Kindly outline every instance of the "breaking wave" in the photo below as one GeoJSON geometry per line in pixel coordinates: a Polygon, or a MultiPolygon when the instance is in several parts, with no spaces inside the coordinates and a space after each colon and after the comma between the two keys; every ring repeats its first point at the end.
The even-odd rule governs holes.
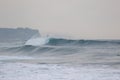
{"type": "Polygon", "coordinates": [[[39,46],[44,45],[49,42],[49,38],[45,37],[47,38],[38,38],[30,39],[24,44],[26,45],[39,46]]]}
{"type": "Polygon", "coordinates": [[[22,45],[18,46],[19,45],[15,46],[7,47],[3,49],[2,47],[2,51],[8,52],[10,53],[11,51],[12,55],[14,52],[17,56],[19,54],[20,56],[21,54],[24,55],[34,56],[32,55],[40,56],[40,54],[58,55],[64,55],[62,54],[66,55],[70,54],[85,53],[99,53],[103,51],[104,49],[105,51],[103,52],[108,52],[110,49],[110,51],[114,49],[115,50],[117,50],[114,48],[120,48],[120,41],[118,40],[76,40],[66,39],[60,38],[56,38],[40,37],[42,38],[37,38],[31,39],[27,41],[22,45]]]}
{"type": "Polygon", "coordinates": [[[120,44],[120,43],[119,39],[118,41],[111,40],[107,41],[109,40],[74,40],[70,39],[56,38],[43,37],[39,38],[29,39],[25,44],[25,45],[38,46],[47,45],[60,46],[75,45],[73,46],[78,45],[76,46],[80,45],[78,46],[85,45],[97,45],[110,44],[120,44]]]}
{"type": "Polygon", "coordinates": [[[53,57],[58,58],[58,57],[62,59],[58,61],[69,62],[84,62],[84,61],[89,63],[89,61],[94,62],[94,61],[97,62],[98,60],[98,63],[102,61],[105,62],[106,62],[106,59],[110,59],[112,63],[113,58],[118,59],[118,58],[120,55],[120,41],[118,40],[76,40],[60,38],[54,38],[42,37],[40,38],[33,38],[28,40],[28,41],[21,43],[20,44],[16,42],[16,44],[14,41],[14,44],[10,43],[9,42],[9,46],[5,44],[7,46],[1,47],[0,48],[0,54],[14,56],[24,56],[38,58],[48,57],[49,58],[53,57]]]}

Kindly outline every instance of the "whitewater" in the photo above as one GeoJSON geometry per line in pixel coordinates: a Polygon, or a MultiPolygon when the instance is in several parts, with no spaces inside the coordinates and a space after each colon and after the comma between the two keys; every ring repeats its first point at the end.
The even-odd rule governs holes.
{"type": "Polygon", "coordinates": [[[120,78],[120,40],[88,40],[80,39],[82,40],[68,39],[63,38],[45,37],[35,37],[37,38],[32,38],[26,41],[21,41],[23,42],[18,41],[10,42],[0,42],[0,80],[119,80],[120,78]]]}

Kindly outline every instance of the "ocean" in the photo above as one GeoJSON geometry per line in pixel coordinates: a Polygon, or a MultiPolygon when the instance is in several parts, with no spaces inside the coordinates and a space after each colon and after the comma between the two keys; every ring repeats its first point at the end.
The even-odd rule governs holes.
{"type": "Polygon", "coordinates": [[[0,80],[119,80],[120,78],[120,40],[83,40],[85,39],[77,40],[73,39],[55,38],[45,37],[42,37],[38,38],[34,38],[30,39],[27,41],[16,41],[0,42],[0,80]]]}

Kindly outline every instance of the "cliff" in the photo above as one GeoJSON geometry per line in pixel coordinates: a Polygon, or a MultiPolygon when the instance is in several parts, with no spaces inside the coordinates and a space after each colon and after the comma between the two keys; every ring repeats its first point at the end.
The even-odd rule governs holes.
{"type": "Polygon", "coordinates": [[[11,41],[15,40],[24,41],[29,39],[35,35],[40,35],[38,30],[36,30],[28,28],[15,28],[17,29],[11,28],[0,28],[0,41],[9,41],[13,40],[11,41]]]}

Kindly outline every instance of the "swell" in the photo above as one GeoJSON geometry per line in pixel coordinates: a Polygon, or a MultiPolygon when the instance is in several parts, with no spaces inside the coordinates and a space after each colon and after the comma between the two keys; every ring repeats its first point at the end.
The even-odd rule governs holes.
{"type": "Polygon", "coordinates": [[[15,55],[19,55],[34,56],[49,55],[55,55],[53,56],[57,55],[55,56],[60,55],[68,55],[78,53],[76,52],[81,51],[76,47],[68,47],[58,46],[60,47],[54,46],[38,46],[40,47],[36,46],[25,45],[23,46],[17,47],[7,48],[1,51],[8,53],[6,54],[15,55]]]}
{"type": "Polygon", "coordinates": [[[75,40],[63,39],[49,38],[49,40],[46,44],[38,46],[29,45],[25,45],[25,42],[23,45],[19,44],[14,44],[4,47],[0,48],[0,54],[3,53],[4,55],[17,56],[27,56],[34,57],[36,59],[41,59],[38,61],[42,61],[44,62],[48,61],[49,63],[49,58],[54,60],[51,61],[62,62],[73,62],[71,63],[77,62],[84,63],[82,62],[89,63],[105,63],[109,62],[114,63],[115,61],[118,62],[120,61],[120,41],[118,40],[75,40]],[[46,59],[43,59],[44,58],[46,59]],[[54,58],[56,59],[53,59],[54,58]]]}
{"type": "Polygon", "coordinates": [[[120,43],[119,39],[118,41],[109,41],[105,40],[107,41],[103,40],[105,41],[101,40],[103,41],[99,40],[76,40],[62,39],[50,38],[48,43],[44,44],[46,45],[35,46],[31,45],[27,45],[23,44],[22,46],[3,48],[5,49],[2,48],[2,52],[9,53],[7,54],[14,55],[21,55],[34,56],[49,55],[68,55],[75,54],[80,53],[78,54],[83,54],[88,53],[86,54],[95,53],[102,53],[103,49],[105,53],[109,51],[113,51],[115,50],[117,51],[119,47],[120,49],[120,43]]]}
{"type": "Polygon", "coordinates": [[[105,40],[75,40],[65,39],[59,38],[61,39],[54,38],[50,38],[48,43],[46,44],[49,45],[57,45],[55,46],[60,45],[75,45],[73,46],[77,45],[81,45],[79,46],[84,45],[96,45],[103,44],[101,45],[106,44],[116,44],[114,45],[118,44],[119,46],[120,42],[119,40],[107,40],[109,41],[105,40]]]}

